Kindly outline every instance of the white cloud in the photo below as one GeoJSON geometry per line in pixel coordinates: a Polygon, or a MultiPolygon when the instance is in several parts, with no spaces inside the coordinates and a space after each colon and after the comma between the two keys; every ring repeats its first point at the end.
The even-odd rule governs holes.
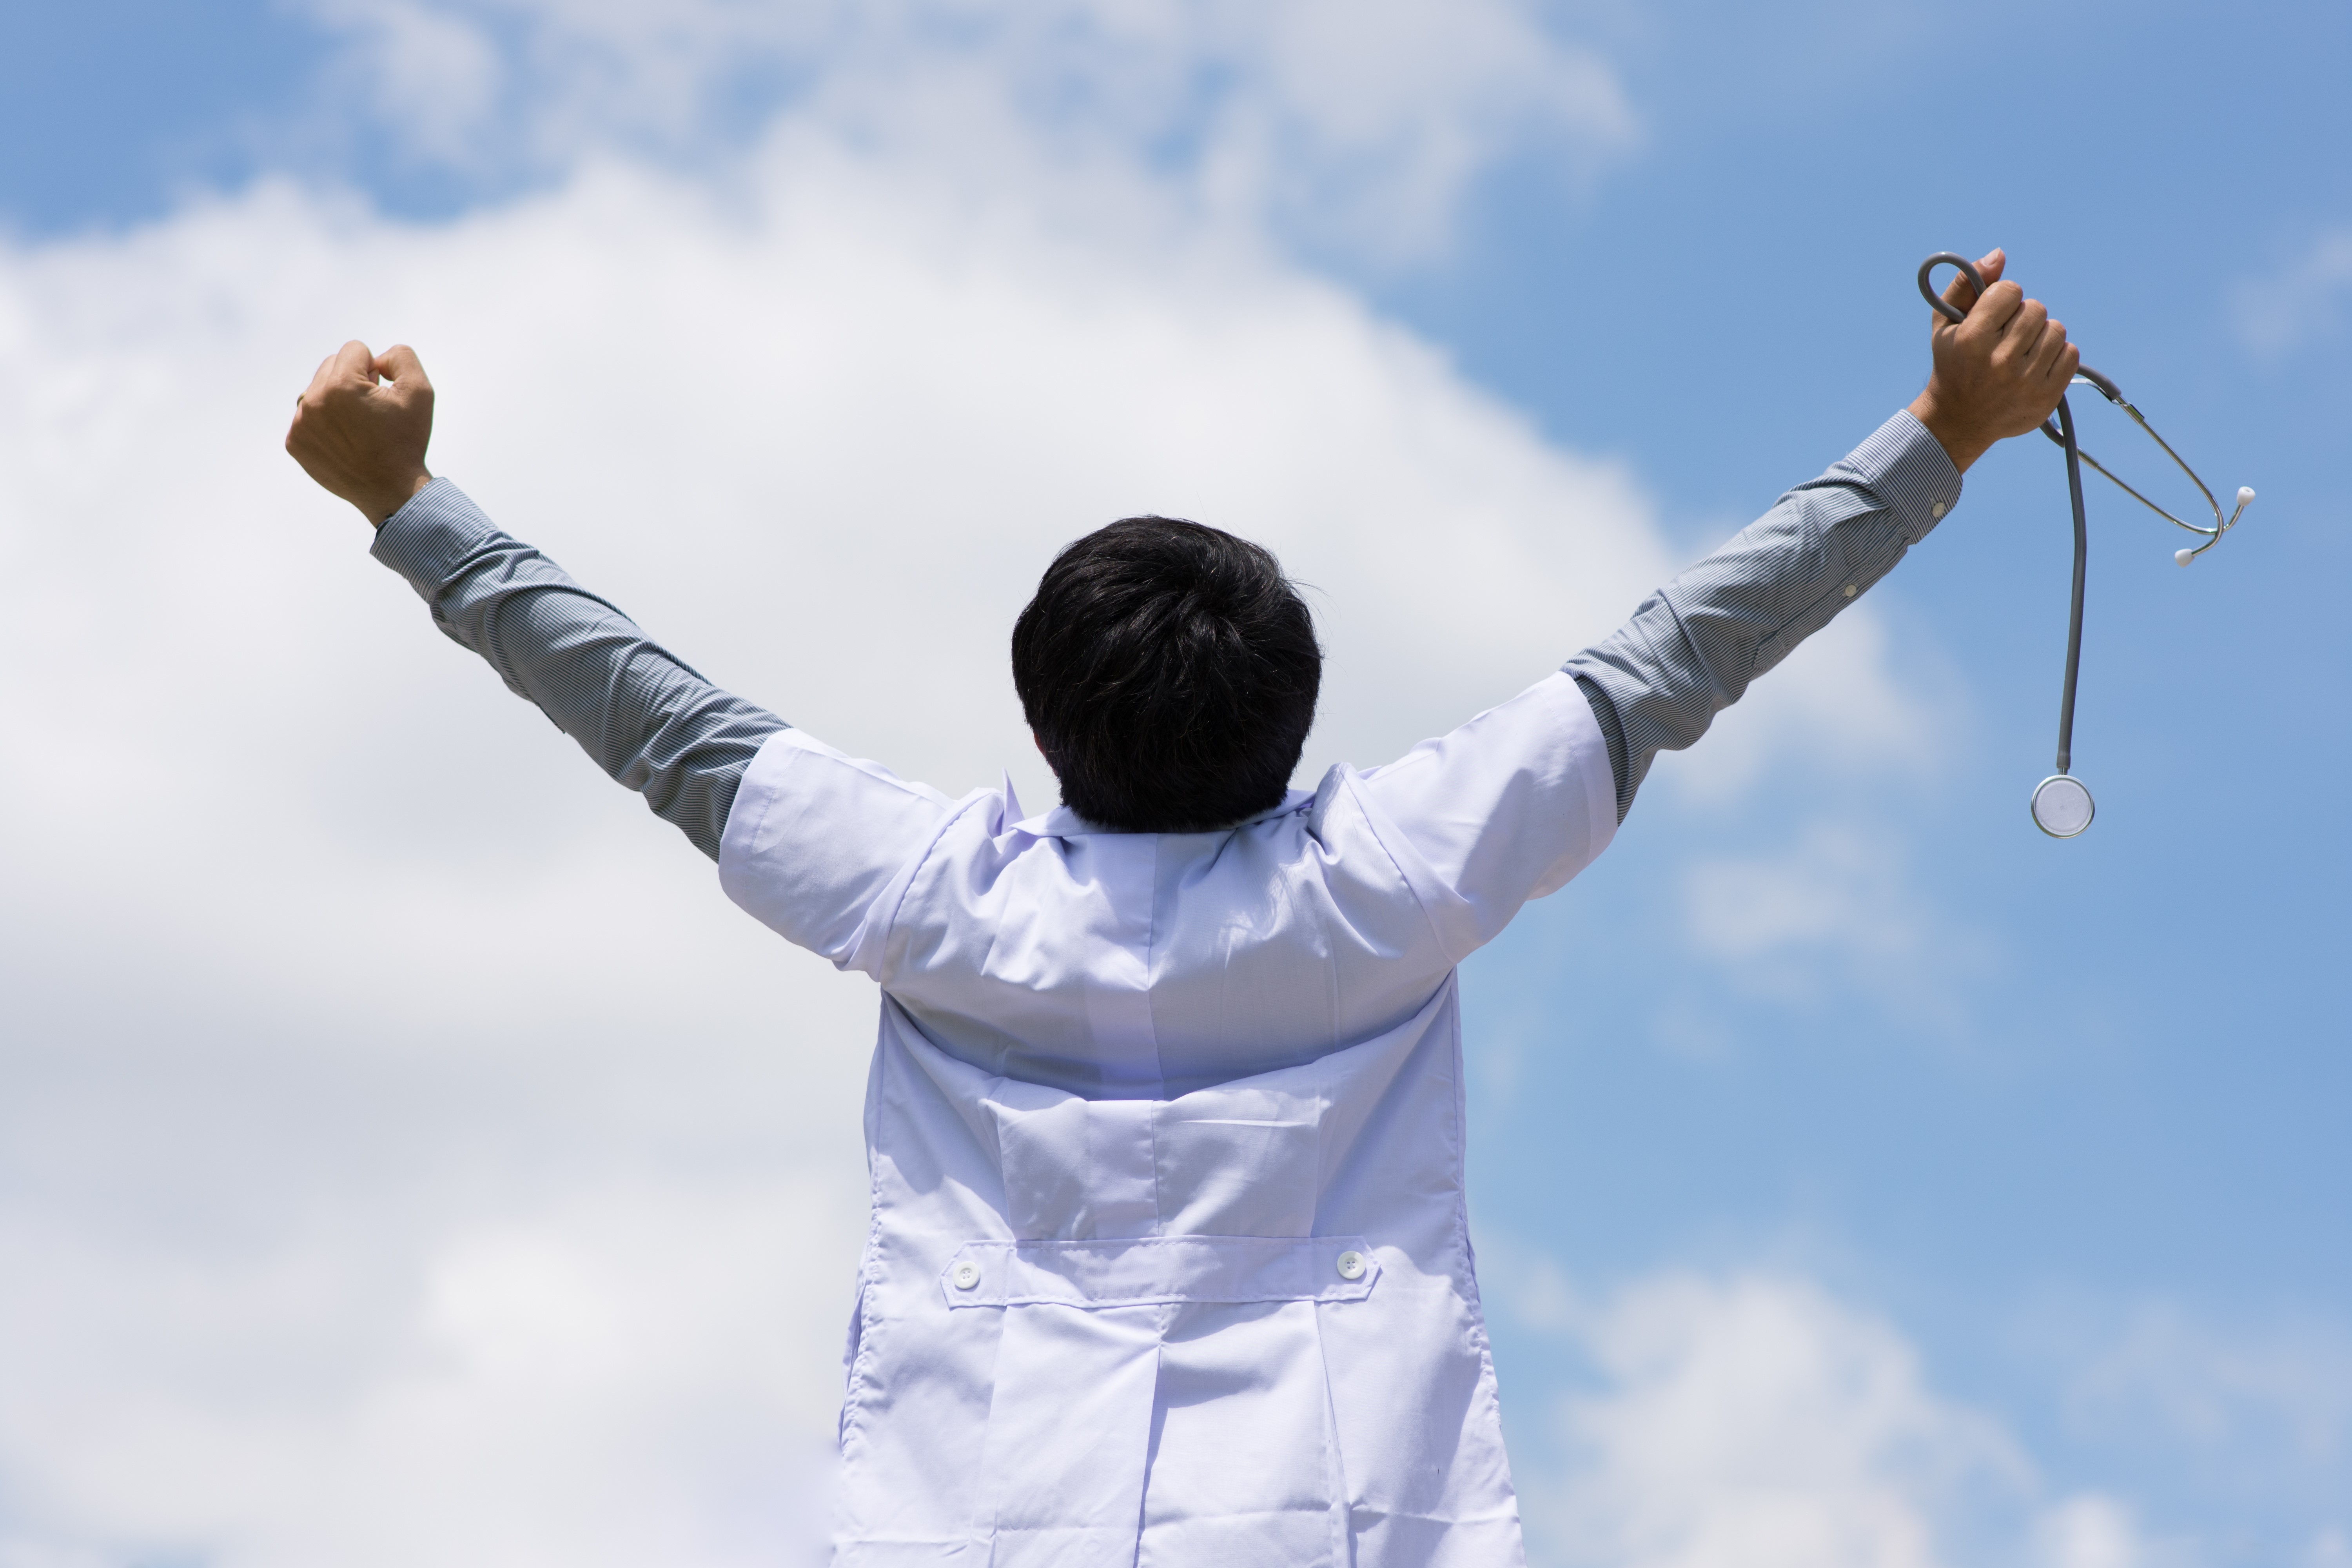
{"type": "Polygon", "coordinates": [[[1830,994],[1866,994],[1910,1021],[1952,1028],[1963,1022],[1962,983],[1982,972],[1993,958],[1989,939],[1953,921],[1919,895],[1906,874],[1907,851],[1901,838],[1866,817],[1843,821],[1813,821],[1787,849],[1749,856],[1726,856],[1695,861],[1685,871],[1685,925],[1695,948],[1723,965],[1751,993],[1804,1004],[1830,994]]]}
{"type": "Polygon", "coordinates": [[[1904,889],[1887,844],[1868,842],[1850,829],[1818,823],[1808,830],[1799,847],[1787,854],[1760,859],[1718,860],[1693,867],[1688,888],[1691,935],[1701,950],[1724,958],[1750,959],[1797,944],[1856,943],[1873,957],[1914,954],[1922,944],[1917,918],[1902,901],[1904,889]]]}
{"type": "Polygon", "coordinates": [[[0,1328],[0,1473],[9,1484],[0,1523],[0,1563],[87,1554],[97,1561],[191,1559],[259,1565],[487,1561],[522,1564],[813,1561],[822,1510],[824,1425],[847,1295],[840,1263],[855,1239],[853,1191],[802,1189],[770,1169],[697,1183],[677,1152],[656,1182],[619,1179],[567,1194],[548,1211],[488,1224],[488,1209],[515,1204],[514,1171],[494,1169],[471,1206],[431,1215],[433,1235],[415,1236],[415,1198],[387,1173],[339,1216],[361,1228],[354,1236],[181,1237],[181,1247],[39,1233],[16,1204],[0,1237],[10,1300],[0,1328]]]}
{"type": "Polygon", "coordinates": [[[2352,1336],[2342,1322],[2311,1316],[2222,1324],[2167,1304],[2142,1304],[2105,1330],[2099,1349],[2080,1364],[2068,1391],[2066,1407],[2084,1430],[2137,1443],[2154,1441],[2200,1455],[2200,1468],[2210,1480],[2229,1477],[2240,1484],[2342,1507],[2344,1476],[2352,1469],[2352,1336]]]}
{"type": "Polygon", "coordinates": [[[465,164],[482,156],[508,78],[497,42],[483,28],[461,16],[398,0],[324,0],[317,8],[318,18],[347,35],[354,46],[339,86],[358,95],[379,121],[399,127],[401,142],[408,154],[434,163],[465,164]]]}
{"type": "Polygon", "coordinates": [[[2147,1568],[2156,1562],[2127,1507],[2096,1492],[2050,1497],[2019,1447],[1993,1420],[1942,1396],[1928,1384],[1915,1350],[1894,1327],[1799,1277],[1655,1274],[1601,1297],[1582,1296],[1546,1262],[1505,1254],[1522,1321],[1570,1342],[1596,1372],[1591,1386],[1557,1401],[1544,1469],[1521,1454],[1516,1468],[1531,1532],[1531,1561],[1565,1568],[1936,1568],[1936,1564],[2027,1561],[2053,1568],[2147,1568]]]}
{"type": "Polygon", "coordinates": [[[2110,1498],[2093,1494],[2072,1499],[2048,1510],[2037,1523],[2035,1533],[2036,1559],[2047,1568],[2138,1568],[2152,1557],[2129,1510],[2110,1498]]]}
{"type": "Polygon", "coordinates": [[[714,0],[657,5],[572,0],[310,0],[312,16],[353,40],[352,76],[392,138],[415,155],[481,175],[560,171],[616,147],[702,153],[727,142],[749,104],[795,101],[875,142],[924,146],[932,157],[961,156],[975,116],[1011,121],[1073,161],[1112,159],[1185,194],[1196,216],[1275,224],[1293,236],[1392,261],[1442,249],[1458,198],[1472,177],[1508,153],[1538,144],[1568,169],[1592,169],[1635,138],[1635,117],[1613,72],[1598,55],[1558,37],[1523,0],[1317,0],[1271,6],[1237,0],[1077,0],[1010,7],[961,0],[767,3],[714,0]],[[500,135],[479,133],[494,106],[500,135]]]}
{"type": "Polygon", "coordinates": [[[2258,354],[2275,358],[2326,338],[2341,325],[2345,299],[2352,293],[2352,226],[2338,226],[2321,234],[2271,276],[2243,280],[2233,292],[2232,306],[2241,340],[2258,354]]]}
{"type": "Polygon", "coordinates": [[[1997,1428],[1927,1392],[1910,1348],[1890,1329],[1795,1279],[1664,1277],[1632,1287],[1593,1311],[1580,1331],[1608,1386],[1565,1401],[1559,1417],[1569,1458],[1563,1475],[1523,1490],[1554,1561],[1628,1568],[1924,1568],[1937,1562],[1934,1510],[1953,1489],[1987,1479],[2012,1483],[2023,1467],[1997,1428]]]}

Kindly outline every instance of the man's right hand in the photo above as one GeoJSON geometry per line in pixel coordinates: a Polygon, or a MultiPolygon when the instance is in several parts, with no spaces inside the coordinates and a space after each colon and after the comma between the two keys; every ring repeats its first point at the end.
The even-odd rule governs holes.
{"type": "Polygon", "coordinates": [[[298,397],[296,414],[286,440],[287,450],[320,486],[355,506],[377,527],[431,480],[424,462],[431,430],[434,391],[415,352],[404,345],[394,345],[379,357],[355,340],[321,363],[308,389],[298,397]]]}
{"type": "Polygon", "coordinates": [[[1958,324],[1937,316],[1932,326],[1932,373],[1927,385],[1908,409],[1936,436],[1957,468],[1964,472],[1996,441],[2033,430],[2055,410],[2080,363],[2080,351],[2068,342],[2064,325],[2052,319],[2042,302],[2026,298],[2018,284],[2002,279],[2006,256],[1997,248],[1979,260],[1979,269],[1987,285],[1981,300],[1963,274],[1944,291],[1947,301],[1969,312],[1958,324]]]}

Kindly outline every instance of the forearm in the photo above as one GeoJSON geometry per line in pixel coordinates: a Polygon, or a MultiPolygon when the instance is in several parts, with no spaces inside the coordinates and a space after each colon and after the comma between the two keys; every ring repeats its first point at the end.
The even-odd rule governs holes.
{"type": "Polygon", "coordinates": [[[1609,742],[1622,820],[1658,751],[1686,748],[1760,676],[1876,583],[1958,503],[1961,478],[1942,446],[1914,416],[1900,413],[1820,478],[1788,492],[1764,517],[1645,599],[1624,626],[1562,667],[1584,688],[1609,742]]]}
{"type": "Polygon", "coordinates": [[[511,690],[535,703],[613,778],[645,795],[649,807],[714,859],[742,773],[764,739],[785,725],[774,716],[717,688],[650,640],[617,608],[582,588],[540,552],[499,531],[456,486],[437,479],[383,523],[372,553],[415,586],[445,634],[488,661],[511,690]]]}

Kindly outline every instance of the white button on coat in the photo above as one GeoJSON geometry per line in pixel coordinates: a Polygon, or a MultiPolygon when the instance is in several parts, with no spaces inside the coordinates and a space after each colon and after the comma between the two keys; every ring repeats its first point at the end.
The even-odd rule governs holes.
{"type": "Polygon", "coordinates": [[[771,738],[747,772],[726,827],[719,874],[731,898],[782,935],[879,982],[882,1009],[866,1113],[874,1209],[849,1352],[835,1544],[837,1564],[1273,1563],[1386,1568],[1521,1563],[1519,1531],[1467,1242],[1462,1187],[1462,1065],[1454,965],[1604,849],[1616,824],[1607,747],[1575,681],[1561,674],[1370,773],[1340,766],[1262,817],[1224,832],[1159,836],[1099,832],[1064,809],[1024,820],[1008,786],[952,800],[788,730],[771,738]]]}

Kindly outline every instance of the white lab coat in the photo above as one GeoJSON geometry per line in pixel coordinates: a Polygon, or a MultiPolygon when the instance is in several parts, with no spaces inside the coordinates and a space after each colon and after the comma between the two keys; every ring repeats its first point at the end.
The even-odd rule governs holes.
{"type": "Polygon", "coordinates": [[[865,1116],[873,1194],[841,1418],[837,1564],[1402,1568],[1519,1563],[1522,1548],[1465,1221],[1457,963],[1532,898],[1558,889],[1604,848],[1615,829],[1614,786],[1602,737],[1579,686],[1561,674],[1369,773],[1340,766],[1265,816],[1222,832],[1150,836],[1097,831],[1064,809],[1020,822],[1008,787],[952,800],[787,730],[771,738],[746,773],[724,832],[720,878],[730,897],[784,937],[876,978],[884,994],[865,1116]]]}

